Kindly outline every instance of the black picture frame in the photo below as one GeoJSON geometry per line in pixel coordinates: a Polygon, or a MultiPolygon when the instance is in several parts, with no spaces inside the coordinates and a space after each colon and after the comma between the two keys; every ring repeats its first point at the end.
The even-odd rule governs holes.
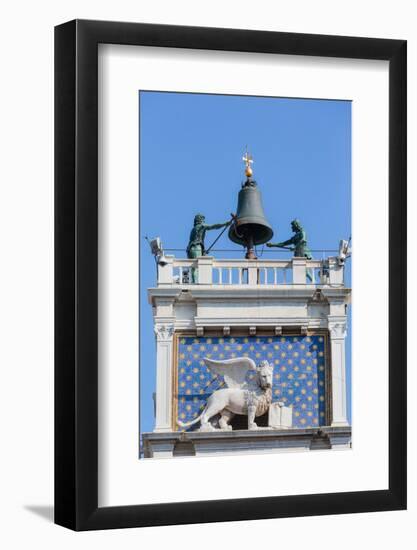
{"type": "Polygon", "coordinates": [[[55,523],[76,530],[86,530],[257,519],[406,509],[406,40],[395,40],[211,28],[206,28],[98,21],[74,20],[55,27],[55,523]],[[384,60],[389,62],[389,472],[389,488],[385,490],[269,497],[111,507],[98,507],[98,348],[98,287],[98,45],[102,43],[345,58],[384,60]]]}

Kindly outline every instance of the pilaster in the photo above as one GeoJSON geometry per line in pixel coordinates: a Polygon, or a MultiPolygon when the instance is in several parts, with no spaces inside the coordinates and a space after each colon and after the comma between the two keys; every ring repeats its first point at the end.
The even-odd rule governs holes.
{"type": "Polygon", "coordinates": [[[156,337],[156,361],[157,365],[156,372],[156,405],[155,432],[165,432],[171,430],[172,407],[172,401],[171,397],[173,378],[172,366],[173,360],[173,347],[174,323],[160,323],[155,325],[154,329],[156,337]]]}
{"type": "Polygon", "coordinates": [[[328,326],[330,337],[331,373],[332,406],[331,415],[331,426],[335,427],[340,426],[349,426],[347,418],[346,385],[345,345],[346,333],[346,316],[328,316],[328,326]]]}

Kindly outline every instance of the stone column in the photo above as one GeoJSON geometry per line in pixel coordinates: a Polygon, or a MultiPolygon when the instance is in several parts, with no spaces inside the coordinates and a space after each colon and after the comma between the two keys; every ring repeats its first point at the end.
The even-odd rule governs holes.
{"type": "Polygon", "coordinates": [[[346,316],[336,316],[338,317],[328,316],[328,326],[330,334],[331,373],[332,402],[331,419],[331,426],[348,426],[347,413],[347,400],[346,377],[345,354],[346,320],[346,316]]]}
{"type": "Polygon", "coordinates": [[[172,431],[171,421],[172,415],[172,386],[173,380],[172,365],[174,324],[156,324],[154,328],[157,348],[156,355],[156,406],[155,425],[154,432],[163,432],[172,431]]]}

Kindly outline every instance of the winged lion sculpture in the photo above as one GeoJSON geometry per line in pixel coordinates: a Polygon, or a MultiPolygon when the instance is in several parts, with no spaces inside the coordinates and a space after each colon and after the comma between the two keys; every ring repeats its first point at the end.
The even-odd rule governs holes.
{"type": "Polygon", "coordinates": [[[204,358],[205,364],[214,376],[222,376],[228,388],[217,389],[208,399],[205,408],[197,418],[187,423],[177,420],[178,427],[187,428],[201,421],[200,431],[212,431],[216,429],[209,420],[220,413],[219,426],[220,430],[232,430],[230,422],[235,414],[248,415],[248,429],[253,430],[258,428],[254,418],[262,415],[268,410],[272,400],[272,384],[273,366],[267,361],[261,361],[257,367],[255,363],[250,357],[241,357],[220,361],[204,358]],[[252,370],[255,376],[249,381],[247,374],[252,370]]]}

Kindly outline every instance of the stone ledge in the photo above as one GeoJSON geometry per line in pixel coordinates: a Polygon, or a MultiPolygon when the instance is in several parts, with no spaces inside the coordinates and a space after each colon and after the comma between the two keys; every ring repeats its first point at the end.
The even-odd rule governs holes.
{"type": "Polygon", "coordinates": [[[143,434],[144,458],[164,458],[182,456],[215,456],[237,454],[267,453],[276,452],[306,451],[322,449],[347,449],[351,447],[351,427],[330,427],[279,430],[265,428],[252,431],[246,430],[203,432],[149,432],[143,434]]]}

